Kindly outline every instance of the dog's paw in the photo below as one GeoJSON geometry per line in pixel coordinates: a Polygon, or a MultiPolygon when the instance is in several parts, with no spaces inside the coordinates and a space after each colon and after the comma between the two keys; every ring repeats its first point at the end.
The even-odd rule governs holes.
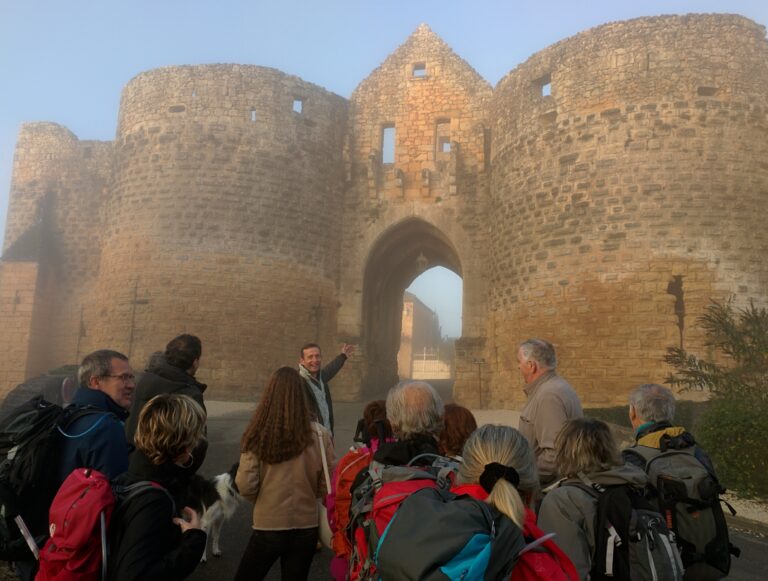
{"type": "Polygon", "coordinates": [[[221,557],[222,555],[222,551],[220,550],[214,550],[212,553],[214,557],[221,557]]]}

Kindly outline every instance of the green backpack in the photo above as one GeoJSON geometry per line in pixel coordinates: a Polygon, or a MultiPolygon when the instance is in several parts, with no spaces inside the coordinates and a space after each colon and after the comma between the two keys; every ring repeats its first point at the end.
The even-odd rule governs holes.
{"type": "MultiPolygon", "coordinates": [[[[725,492],[714,473],[708,458],[697,446],[691,434],[684,432],[673,437],[663,436],[660,441],[661,448],[637,445],[624,451],[624,456],[634,456],[641,460],[649,477],[651,488],[651,501],[665,518],[668,528],[673,531],[686,570],[707,571],[714,573],[713,568],[726,576],[730,572],[731,554],[739,557],[740,550],[730,544],[727,525],[721,504],[720,494],[725,492]]],[[[734,515],[733,508],[725,503],[734,515]]]]}

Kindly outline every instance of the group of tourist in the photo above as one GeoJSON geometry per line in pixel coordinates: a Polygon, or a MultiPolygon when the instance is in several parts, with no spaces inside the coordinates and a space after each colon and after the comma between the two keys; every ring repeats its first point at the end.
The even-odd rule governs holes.
{"type": "MultiPolygon", "coordinates": [[[[601,533],[596,525],[604,508],[600,493],[620,485],[648,493],[654,486],[647,473],[649,454],[689,445],[717,483],[710,462],[685,429],[673,425],[675,402],[672,392],[660,385],[642,385],[631,393],[628,412],[637,442],[621,456],[609,427],[600,420],[585,418],[576,392],[557,372],[555,350],[549,342],[533,338],[520,344],[517,358],[528,398],[517,426],[478,425],[471,411],[457,404],[444,405],[438,393],[426,382],[404,382],[392,388],[385,399],[366,404],[357,435],[348,452],[335,462],[333,402],[328,384],[355,350],[348,345],[324,368],[320,347],[311,343],[301,347],[298,369],[283,366],[272,375],[242,438],[236,484],[242,496],[253,502],[252,532],[235,577],[236,581],[263,579],[278,559],[284,580],[306,579],[319,544],[319,518],[328,518],[334,555],[329,574],[336,580],[359,579],[380,565],[361,543],[360,523],[369,516],[360,507],[374,467],[412,466],[426,474],[447,474],[446,499],[470,499],[492,508],[496,531],[517,529],[524,540],[503,570],[510,579],[594,579],[596,563],[606,566],[600,553],[601,533]]],[[[185,488],[206,457],[205,385],[194,378],[202,357],[202,345],[198,337],[182,334],[153,356],[138,385],[126,356],[106,349],[86,356],[80,367],[74,405],[98,412],[81,415],[66,427],[57,469],[61,480],[78,467],[97,469],[122,486],[149,479],[164,492],[144,495],[120,512],[110,527],[109,579],[183,579],[195,569],[207,542],[197,513],[185,504],[185,488]]],[[[688,579],[717,579],[724,575],[688,551],[684,560],[688,579]]],[[[22,579],[33,579],[36,563],[22,560],[16,566],[22,579]]],[[[399,507],[404,515],[414,503],[408,500],[399,507]]]]}
{"type": "MultiPolygon", "coordinates": [[[[654,486],[645,470],[648,458],[673,450],[692,450],[713,485],[714,495],[680,509],[707,525],[714,517],[701,514],[718,504],[717,493],[721,490],[709,460],[686,430],[673,425],[675,400],[671,390],[656,384],[640,385],[631,393],[628,412],[637,443],[621,455],[607,423],[585,417],[577,393],[556,371],[556,351],[549,342],[535,338],[520,344],[517,357],[528,400],[520,415],[519,428],[493,425],[478,426],[470,410],[455,404],[444,405],[438,393],[426,382],[404,382],[392,388],[385,399],[368,403],[355,441],[334,467],[329,491],[323,473],[322,455],[332,458],[332,429],[322,404],[331,405],[327,382],[341,365],[337,360],[326,377],[318,362],[297,372],[285,367],[274,374],[242,441],[241,469],[236,479],[244,495],[254,501],[252,537],[235,579],[262,579],[279,557],[284,579],[306,579],[318,540],[316,500],[324,499],[332,535],[331,575],[336,581],[371,577],[372,568],[383,566],[385,535],[403,534],[397,527],[379,528],[376,547],[365,547],[371,539],[359,524],[366,479],[378,469],[379,486],[387,487],[387,466],[427,466],[439,457],[456,463],[449,490],[453,495],[481,500],[495,509],[502,522],[512,522],[536,551],[521,550],[508,578],[576,579],[621,578],[624,573],[601,553],[604,534],[598,528],[603,511],[615,511],[614,521],[631,501],[634,518],[650,518],[648,544],[664,546],[663,555],[648,556],[660,579],[668,566],[674,579],[716,579],[724,577],[728,567],[714,568],[699,546],[680,536],[677,548],[672,527],[678,525],[687,536],[685,517],[671,515],[656,495],[656,505],[645,500],[654,496],[654,486]],[[623,496],[605,493],[606,502],[599,500],[602,492],[621,489],[623,496]]],[[[444,535],[424,513],[414,520],[428,534],[444,535]]],[[[705,536],[723,531],[706,530],[704,538],[710,548],[721,552],[723,544],[705,536]]],[[[614,529],[610,534],[617,551],[622,541],[614,529]]],[[[416,503],[405,502],[399,507],[400,515],[416,503]]],[[[319,359],[319,347],[310,344],[315,356],[319,359]]],[[[639,540],[640,530],[629,529],[639,540]]],[[[730,559],[721,554],[719,564],[730,559]]],[[[302,348],[302,363],[308,358],[302,348]]]]}

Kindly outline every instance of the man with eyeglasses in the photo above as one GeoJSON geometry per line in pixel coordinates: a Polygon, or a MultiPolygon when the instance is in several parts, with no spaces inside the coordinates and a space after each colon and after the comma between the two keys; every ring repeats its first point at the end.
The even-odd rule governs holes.
{"type": "Polygon", "coordinates": [[[94,410],[90,413],[77,417],[67,427],[59,458],[58,474],[62,482],[75,468],[88,467],[100,471],[111,479],[128,470],[128,448],[124,425],[133,399],[135,388],[135,377],[127,357],[120,352],[109,350],[99,350],[85,356],[78,370],[79,387],[74,396],[73,405],[94,410]]]}
{"type": "MultiPolygon", "coordinates": [[[[124,423],[131,405],[135,388],[134,375],[127,357],[120,352],[109,350],[99,350],[85,356],[78,370],[78,387],[71,404],[83,413],[74,413],[73,418],[63,428],[57,468],[57,488],[74,469],[87,467],[100,471],[111,479],[127,471],[129,448],[125,436],[124,423]]],[[[33,537],[45,536],[48,508],[39,504],[34,509],[45,513],[32,514],[28,524],[33,537]]],[[[31,560],[16,561],[16,571],[21,581],[31,581],[35,576],[37,569],[37,561],[31,560]]]]}

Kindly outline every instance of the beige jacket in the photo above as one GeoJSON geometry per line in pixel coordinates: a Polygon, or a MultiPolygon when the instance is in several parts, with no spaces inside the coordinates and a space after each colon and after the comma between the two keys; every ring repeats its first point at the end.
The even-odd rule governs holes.
{"type": "Polygon", "coordinates": [[[316,433],[320,429],[330,471],[332,471],[334,458],[330,432],[318,424],[311,423],[315,436],[312,442],[299,456],[278,464],[267,464],[259,461],[252,452],[241,453],[240,464],[236,477],[236,483],[242,496],[254,503],[253,516],[253,528],[259,530],[280,530],[312,528],[318,526],[318,512],[317,499],[324,497],[327,493],[319,445],[316,433]]]}
{"type": "Polygon", "coordinates": [[[557,473],[555,458],[555,439],[562,427],[568,420],[582,417],[583,413],[581,404],[577,394],[566,380],[562,378],[554,371],[550,371],[525,387],[528,400],[520,415],[519,430],[528,440],[536,456],[541,483],[545,485],[555,480],[557,473]]]}

